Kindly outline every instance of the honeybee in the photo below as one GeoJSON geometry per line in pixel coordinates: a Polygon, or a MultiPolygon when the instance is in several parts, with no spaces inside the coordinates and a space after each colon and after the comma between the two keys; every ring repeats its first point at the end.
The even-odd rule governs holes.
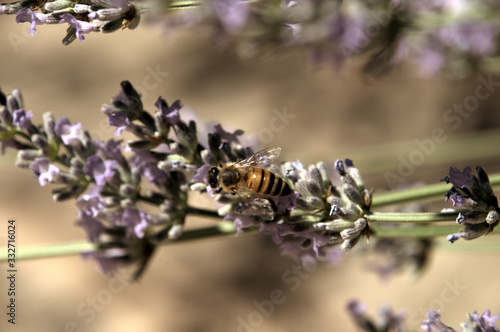
{"type": "Polygon", "coordinates": [[[256,153],[248,158],[235,163],[220,164],[216,167],[212,167],[209,171],[207,181],[211,188],[215,189],[215,193],[226,192],[238,195],[260,217],[265,220],[274,220],[274,210],[271,202],[265,197],[277,197],[289,195],[292,191],[289,185],[284,179],[265,168],[269,166],[273,160],[279,156],[282,148],[276,147],[270,147],[256,153]]]}

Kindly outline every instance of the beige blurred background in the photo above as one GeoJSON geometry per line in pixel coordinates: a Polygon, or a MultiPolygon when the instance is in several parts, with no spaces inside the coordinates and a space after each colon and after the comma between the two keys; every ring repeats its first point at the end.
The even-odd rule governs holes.
{"type": "MultiPolygon", "coordinates": [[[[144,24],[134,31],[125,30],[109,35],[91,34],[82,45],[78,40],[64,48],[61,43],[66,28],[61,26],[41,26],[33,38],[28,33],[28,24],[16,24],[13,16],[0,18],[0,86],[5,93],[16,87],[22,88],[27,109],[35,111],[34,122],[40,122],[42,113],[50,110],[57,117],[68,115],[72,122],[80,122],[94,134],[111,137],[113,130],[108,128],[99,108],[119,91],[119,82],[127,78],[135,87],[142,87],[146,109],[152,110],[159,94],[171,102],[178,98],[202,120],[263,135],[276,113],[284,111],[295,116],[265,143],[283,147],[282,160],[300,159],[305,163],[351,157],[365,176],[365,183],[377,191],[388,190],[387,171],[397,175],[401,160],[417,149],[415,142],[429,139],[436,128],[443,130],[447,139],[404,179],[408,185],[422,180],[433,184],[446,174],[449,166],[483,165],[489,173],[500,172],[498,136],[500,121],[498,110],[500,95],[497,90],[455,129],[442,118],[445,111],[475,92],[479,73],[460,81],[445,77],[419,78],[409,64],[380,79],[366,79],[360,75],[360,63],[350,63],[341,73],[327,66],[311,66],[306,55],[300,51],[243,62],[230,50],[219,50],[214,47],[208,31],[161,33],[158,28],[144,24]],[[149,73],[157,68],[164,74],[155,78],[149,73]],[[463,138],[479,140],[472,145],[465,145],[463,138]],[[463,147],[458,154],[454,148],[457,144],[463,147]]],[[[354,298],[366,303],[372,316],[383,303],[408,313],[409,331],[417,331],[428,309],[441,309],[444,321],[458,329],[469,311],[491,309],[494,314],[500,314],[498,267],[498,248],[488,248],[499,238],[493,236],[473,242],[459,241],[452,246],[443,244],[432,256],[426,270],[418,279],[406,272],[385,283],[366,268],[366,262],[361,255],[351,252],[335,267],[321,266],[298,283],[285,283],[282,278],[293,270],[295,263],[287,257],[281,257],[278,249],[267,236],[248,236],[174,245],[159,249],[140,282],[120,287],[121,283],[98,273],[92,262],[84,262],[77,256],[18,262],[17,325],[6,323],[6,267],[3,262],[0,283],[0,331],[73,331],[74,325],[82,331],[237,331],[239,320],[254,319],[255,331],[357,331],[345,310],[346,302],[354,298]],[[254,303],[270,300],[273,289],[283,292],[282,301],[268,317],[260,316],[254,303]],[[98,308],[89,311],[88,302],[97,299],[98,308]]],[[[15,218],[18,226],[18,246],[84,239],[84,231],[74,226],[76,211],[72,201],[60,204],[50,201],[50,187],[41,188],[30,172],[14,167],[15,153],[10,150],[0,161],[0,240],[5,241],[8,218],[15,218]]],[[[190,218],[187,223],[195,227],[210,222],[190,218]]],[[[433,208],[440,209],[451,205],[439,201],[433,208]]]]}

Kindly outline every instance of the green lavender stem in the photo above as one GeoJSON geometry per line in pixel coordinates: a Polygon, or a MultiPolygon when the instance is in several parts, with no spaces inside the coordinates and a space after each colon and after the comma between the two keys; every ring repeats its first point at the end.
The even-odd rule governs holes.
{"type": "MultiPolygon", "coordinates": [[[[16,253],[16,260],[20,260],[53,257],[76,255],[84,252],[88,252],[96,250],[96,245],[85,241],[74,241],[72,242],[65,242],[53,244],[37,245],[18,246],[16,253]]],[[[218,237],[230,235],[234,235],[236,231],[232,223],[228,222],[221,222],[214,226],[207,227],[198,229],[185,231],[179,239],[175,240],[168,240],[161,244],[164,245],[218,237]]],[[[5,247],[0,254],[0,261],[7,261],[7,250],[5,247]]],[[[243,234],[249,234],[255,231],[254,229],[250,229],[243,234]]]]}
{"type": "MultiPolygon", "coordinates": [[[[416,201],[432,200],[438,198],[443,198],[446,191],[450,188],[450,184],[439,183],[411,189],[387,192],[379,193],[375,193],[373,199],[372,207],[378,207],[390,205],[394,205],[416,201]]],[[[490,182],[493,187],[500,185],[500,174],[494,174],[489,176],[490,182]]]]}
{"type": "MultiPolygon", "coordinates": [[[[435,225],[422,225],[407,227],[385,227],[378,225],[371,225],[370,230],[374,233],[373,235],[378,238],[421,238],[444,237],[450,234],[458,232],[462,226],[456,224],[454,225],[437,226],[435,225]]],[[[496,228],[489,234],[500,234],[500,228],[496,228]]]]}
{"type": "MultiPolygon", "coordinates": [[[[460,229],[461,225],[436,225],[432,223],[454,221],[459,212],[433,213],[404,213],[374,212],[365,217],[371,222],[370,228],[374,236],[382,238],[402,238],[439,237],[454,233],[460,229]],[[413,227],[393,226],[389,227],[381,225],[383,223],[409,224],[413,227]],[[420,223],[429,223],[426,225],[414,225],[420,223]]],[[[16,260],[75,255],[83,252],[96,250],[95,245],[84,241],[75,241],[55,244],[24,246],[19,246],[16,255],[16,260]]],[[[414,201],[441,198],[451,185],[437,184],[418,188],[378,194],[374,198],[373,207],[405,203],[414,201]]],[[[236,231],[231,222],[221,222],[216,225],[198,229],[185,231],[180,238],[174,241],[164,241],[165,245],[190,241],[227,236],[234,236],[236,231]]],[[[220,218],[216,211],[209,210],[192,207],[188,207],[187,213],[215,218],[220,218]]],[[[500,174],[490,175],[491,186],[500,186],[500,174]]],[[[0,254],[0,261],[7,261],[7,248],[2,248],[0,254]]],[[[245,234],[254,233],[256,229],[249,229],[245,234]]],[[[492,233],[500,233],[500,227],[495,229],[492,233]]]]}
{"type": "Polygon", "coordinates": [[[426,212],[412,213],[386,212],[375,212],[366,216],[367,220],[373,223],[406,223],[417,224],[421,223],[442,222],[446,222],[455,221],[458,215],[458,212],[446,212],[440,213],[426,212]]]}

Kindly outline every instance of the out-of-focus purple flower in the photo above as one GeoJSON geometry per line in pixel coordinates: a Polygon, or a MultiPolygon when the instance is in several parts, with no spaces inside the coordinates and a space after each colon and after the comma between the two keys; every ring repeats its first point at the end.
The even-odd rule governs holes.
{"type": "Polygon", "coordinates": [[[435,331],[442,332],[456,332],[456,330],[448,326],[441,322],[441,316],[440,311],[436,312],[431,310],[427,314],[427,319],[421,323],[421,327],[424,331],[429,332],[435,331]]]}
{"type": "Polygon", "coordinates": [[[499,332],[500,330],[496,326],[495,322],[499,319],[499,315],[491,316],[490,310],[486,310],[481,316],[475,311],[467,315],[468,321],[462,324],[462,328],[464,332],[474,332],[478,331],[485,332],[499,332]]]}
{"type": "Polygon", "coordinates": [[[297,262],[298,264],[303,265],[313,262],[322,261],[327,263],[330,265],[334,265],[338,263],[342,257],[342,253],[339,246],[325,246],[321,247],[312,245],[303,239],[298,240],[292,240],[284,241],[280,246],[281,255],[289,256],[297,262]]]}
{"type": "Polygon", "coordinates": [[[79,40],[83,43],[84,39],[85,39],[84,35],[96,30],[95,29],[94,24],[91,22],[82,21],[78,20],[73,16],[69,14],[63,14],[62,16],[61,14],[61,19],[58,23],[67,23],[72,27],[76,29],[76,35],[79,40]]]}
{"type": "Polygon", "coordinates": [[[143,238],[144,237],[146,228],[149,226],[150,222],[150,218],[142,217],[141,216],[139,223],[137,223],[134,227],[134,231],[135,235],[139,238],[143,238]]]}
{"type": "Polygon", "coordinates": [[[100,140],[94,140],[94,145],[99,151],[105,159],[110,159],[115,160],[122,166],[126,167],[127,162],[123,154],[121,145],[123,141],[121,140],[115,140],[111,139],[105,142],[100,140]]]}
{"type": "Polygon", "coordinates": [[[127,116],[124,112],[114,112],[110,114],[108,114],[108,124],[111,126],[117,127],[117,128],[114,134],[116,136],[120,136],[122,133],[131,123],[127,116]]]}
{"type": "Polygon", "coordinates": [[[144,224],[151,224],[151,216],[147,213],[136,208],[124,208],[126,209],[121,209],[113,213],[113,223],[118,226],[126,228],[128,236],[136,236],[141,239],[144,235],[144,224]]]}
{"type": "Polygon", "coordinates": [[[388,305],[383,305],[379,310],[379,314],[381,325],[385,326],[387,331],[405,332],[406,330],[404,325],[404,321],[408,315],[402,311],[396,314],[393,311],[388,305]]]}
{"type": "Polygon", "coordinates": [[[377,331],[375,324],[371,320],[366,317],[366,313],[368,308],[367,305],[356,300],[350,300],[347,305],[347,310],[349,314],[353,319],[358,327],[363,331],[377,331]]]}
{"type": "Polygon", "coordinates": [[[98,216],[100,211],[101,211],[105,208],[105,204],[103,203],[102,199],[99,194],[100,190],[98,186],[94,185],[90,185],[87,189],[85,193],[80,196],[77,200],[78,216],[79,218],[85,215],[96,217],[98,216]]]}
{"type": "Polygon", "coordinates": [[[364,332],[385,331],[391,331],[402,332],[406,331],[404,324],[404,320],[407,315],[403,312],[396,314],[387,306],[382,306],[379,311],[378,320],[375,321],[367,315],[367,305],[356,300],[352,300],[348,302],[347,309],[348,312],[358,327],[364,332]]]}
{"type": "Polygon", "coordinates": [[[243,135],[244,131],[239,129],[234,131],[232,133],[225,130],[224,130],[220,124],[218,124],[214,126],[215,131],[219,136],[222,141],[225,141],[232,144],[233,143],[239,143],[239,141],[238,136],[239,136],[243,135]]]}
{"type": "Polygon", "coordinates": [[[126,129],[132,132],[140,132],[141,128],[133,123],[133,121],[141,117],[143,113],[143,106],[139,94],[128,81],[123,81],[121,84],[121,90],[111,101],[111,105],[105,104],[101,107],[101,112],[108,116],[108,125],[117,127],[114,136],[118,136],[126,129]]]}
{"type": "Polygon", "coordinates": [[[173,125],[177,125],[180,121],[180,117],[179,112],[182,107],[182,106],[179,99],[175,101],[169,106],[163,98],[159,97],[155,104],[155,105],[159,110],[164,118],[166,119],[169,124],[173,125]]]}
{"type": "Polygon", "coordinates": [[[279,244],[283,243],[283,237],[291,233],[293,227],[287,224],[276,222],[271,222],[261,225],[261,226],[259,230],[259,233],[263,234],[267,233],[271,233],[272,239],[275,244],[279,244]]]}
{"type": "Polygon", "coordinates": [[[416,58],[417,65],[419,68],[420,74],[425,77],[430,77],[435,75],[441,71],[445,67],[446,63],[446,58],[444,49],[438,43],[434,41],[430,41],[427,45],[422,46],[417,53],[416,58]]]}
{"type": "Polygon", "coordinates": [[[277,213],[282,214],[286,212],[286,211],[290,211],[296,208],[297,200],[298,196],[299,196],[298,192],[294,191],[292,191],[289,195],[277,197],[272,198],[276,205],[276,207],[277,213]]]}
{"type": "Polygon", "coordinates": [[[255,217],[251,216],[252,215],[240,214],[227,214],[223,219],[224,221],[233,220],[234,225],[236,230],[236,236],[240,236],[244,231],[244,229],[255,225],[255,217]]]}
{"type": "Polygon", "coordinates": [[[156,156],[149,150],[137,149],[133,149],[134,155],[129,161],[131,165],[132,165],[139,170],[141,174],[145,176],[152,184],[159,185],[163,185],[167,178],[167,174],[163,170],[158,167],[158,160],[156,156]]]}
{"type": "Polygon", "coordinates": [[[31,35],[35,35],[36,31],[36,26],[38,25],[42,25],[46,23],[46,14],[39,13],[35,13],[30,9],[26,7],[18,11],[16,15],[16,23],[30,22],[31,24],[29,30],[29,31],[31,35]]]}
{"type": "Polygon", "coordinates": [[[81,123],[77,123],[72,125],[67,117],[64,116],[57,120],[54,129],[55,133],[59,136],[65,145],[69,145],[75,141],[79,142],[80,140],[79,134],[82,128],[81,123]]]}
{"type": "MultiPolygon", "coordinates": [[[[462,332],[499,332],[500,330],[496,326],[495,322],[499,317],[498,315],[491,317],[490,314],[490,310],[486,310],[481,316],[475,311],[467,315],[467,322],[461,324],[462,332]]],[[[441,317],[440,312],[429,311],[427,314],[427,320],[421,323],[421,328],[427,332],[437,331],[438,332],[456,332],[456,330],[452,328],[441,322],[441,317]]]]}
{"type": "Polygon", "coordinates": [[[370,243],[369,249],[367,248],[369,254],[374,254],[374,257],[367,262],[367,268],[374,271],[385,281],[408,268],[410,268],[415,273],[420,273],[428,261],[433,246],[431,239],[394,239],[384,238],[382,239],[376,239],[374,244],[370,243]]]}
{"type": "Polygon", "coordinates": [[[475,56],[489,56],[494,53],[496,45],[496,41],[499,31],[497,27],[490,23],[484,22],[464,22],[441,28],[438,33],[441,43],[449,47],[451,47],[461,52],[475,56]]]}
{"type": "Polygon", "coordinates": [[[40,185],[44,186],[48,183],[52,183],[56,182],[59,178],[59,168],[52,164],[50,162],[48,158],[37,158],[30,164],[29,168],[34,171],[38,178],[40,185]]]}
{"type": "Polygon", "coordinates": [[[196,173],[193,178],[193,182],[198,183],[208,184],[207,181],[208,171],[213,167],[210,165],[206,165],[206,164],[200,167],[199,167],[196,173]]]}
{"type": "Polygon", "coordinates": [[[237,0],[215,0],[211,2],[211,3],[217,16],[225,29],[228,33],[233,34],[237,33],[244,27],[249,16],[249,4],[247,1],[237,0]]]}
{"type": "Polygon", "coordinates": [[[316,258],[319,257],[320,253],[320,248],[328,244],[329,242],[329,237],[325,235],[317,233],[313,233],[309,231],[305,231],[295,234],[294,236],[298,238],[308,239],[309,243],[309,247],[311,248],[314,253],[316,258]]]}
{"type": "Polygon", "coordinates": [[[147,163],[143,163],[140,168],[141,170],[143,175],[153,184],[159,185],[164,183],[167,177],[166,173],[159,169],[156,163],[148,162],[147,163]]]}
{"type": "Polygon", "coordinates": [[[30,119],[33,115],[32,111],[25,112],[25,110],[23,109],[18,109],[13,111],[13,124],[20,127],[24,129],[28,129],[33,126],[30,119]]]}
{"type": "Polygon", "coordinates": [[[95,181],[97,185],[101,187],[105,185],[107,181],[111,180],[115,174],[115,169],[118,163],[114,160],[107,160],[103,161],[99,156],[93,155],[88,158],[83,168],[84,173],[92,177],[95,181]]]}
{"type": "Polygon", "coordinates": [[[90,215],[83,214],[77,219],[76,224],[81,227],[86,231],[89,241],[95,243],[99,240],[99,238],[105,229],[102,223],[95,218],[90,215]]]}
{"type": "Polygon", "coordinates": [[[97,262],[97,266],[99,271],[102,273],[110,276],[115,274],[118,268],[118,265],[116,260],[112,257],[107,257],[98,252],[83,252],[81,255],[82,258],[86,260],[88,259],[92,259],[97,262]]]}
{"type": "Polygon", "coordinates": [[[333,60],[336,66],[341,66],[349,58],[361,53],[369,44],[371,38],[367,34],[365,31],[366,27],[366,22],[360,15],[354,14],[339,13],[331,17],[328,26],[327,34],[330,40],[335,46],[334,53],[332,50],[328,50],[329,54],[325,56],[333,60]]]}

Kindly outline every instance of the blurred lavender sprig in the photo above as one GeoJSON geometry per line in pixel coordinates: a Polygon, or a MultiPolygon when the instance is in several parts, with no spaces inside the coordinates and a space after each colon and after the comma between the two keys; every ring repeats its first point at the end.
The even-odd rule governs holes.
{"type": "MultiPolygon", "coordinates": [[[[368,332],[403,332],[407,331],[404,322],[407,315],[403,312],[396,314],[387,306],[382,306],[378,313],[378,320],[373,319],[367,315],[367,305],[356,300],[350,300],[347,306],[347,310],[349,314],[354,321],[359,331],[368,332]]],[[[490,310],[486,310],[481,316],[476,311],[467,314],[467,322],[461,323],[461,328],[462,332],[496,332],[500,331],[497,327],[495,322],[499,319],[499,315],[491,316],[490,310]]],[[[436,312],[431,310],[427,314],[426,320],[421,323],[421,329],[427,332],[458,332],[458,331],[442,322],[440,311],[436,312]]]]}
{"type": "MultiPolygon", "coordinates": [[[[500,331],[497,327],[495,321],[499,319],[499,315],[491,316],[490,310],[486,310],[481,316],[475,311],[471,313],[467,314],[467,322],[461,323],[461,328],[463,332],[496,332],[500,331]]],[[[427,319],[421,323],[421,327],[423,331],[430,332],[434,331],[443,332],[456,332],[458,331],[449,326],[445,324],[441,321],[441,316],[440,312],[430,311],[427,314],[427,319]]]]}
{"type": "MultiPolygon", "coordinates": [[[[222,218],[233,223],[239,235],[249,229],[271,234],[273,241],[280,246],[283,254],[291,256],[301,263],[322,260],[337,262],[340,252],[352,249],[362,238],[379,237],[385,228],[394,234],[402,233],[411,234],[412,223],[428,222],[427,228],[432,229],[432,222],[448,221],[457,218],[458,213],[385,213],[372,211],[372,191],[367,189],[359,171],[350,159],[340,160],[331,166],[322,162],[305,166],[298,160],[277,165],[266,163],[264,167],[289,185],[291,193],[285,196],[272,197],[259,193],[259,199],[272,205],[271,218],[263,218],[237,191],[215,190],[214,184],[206,185],[213,166],[238,162],[254,155],[254,146],[250,143],[243,143],[243,130],[227,131],[219,124],[212,127],[201,125],[195,120],[184,121],[181,113],[182,105],[178,100],[170,104],[160,97],[155,104],[157,110],[152,114],[144,109],[140,96],[128,81],[123,81],[120,93],[100,109],[108,118],[109,125],[116,127],[115,135],[119,136],[126,130],[136,138],[128,142],[112,139],[105,141],[93,139],[80,123],[72,124],[67,117],[56,118],[50,113],[43,114],[43,124],[35,125],[31,122],[32,112],[25,110],[21,93],[17,89],[7,96],[0,92],[0,138],[3,153],[7,147],[18,150],[16,166],[31,169],[41,185],[51,184],[59,186],[52,191],[55,202],[75,199],[78,211],[76,223],[86,231],[89,241],[96,244],[96,251],[83,255],[97,260],[102,271],[112,273],[121,265],[139,264],[136,277],[143,271],[156,246],[182,237],[187,215],[194,214],[222,218]],[[224,206],[217,212],[188,205],[188,197],[192,191],[213,195],[224,206]],[[408,227],[401,227],[396,223],[406,223],[408,227]]],[[[490,215],[499,210],[485,171],[479,168],[477,177],[471,175],[468,169],[461,172],[452,168],[447,178],[454,186],[446,196],[464,209],[460,215],[487,218],[479,223],[488,225],[488,233],[499,222],[490,215]]],[[[418,270],[424,265],[431,245],[414,248],[410,242],[380,240],[389,251],[398,250],[399,255],[387,272],[399,270],[406,261],[414,261],[418,270]]],[[[467,228],[470,220],[462,220],[466,230],[460,233],[463,238],[473,238],[467,228]]],[[[216,229],[207,229],[206,236],[221,234],[216,229]]],[[[201,230],[196,236],[204,236],[201,230]]]]}
{"type": "Polygon", "coordinates": [[[114,0],[85,0],[76,2],[65,0],[48,1],[44,0],[24,0],[12,3],[5,3],[0,6],[0,14],[15,14],[17,23],[27,22],[31,24],[29,30],[33,36],[36,32],[36,26],[47,24],[59,24],[68,23],[67,33],[63,40],[63,45],[68,45],[77,38],[82,42],[85,38],[84,35],[94,32],[110,33],[120,29],[135,29],[139,23],[140,19],[140,12],[142,1],[114,0]]]}
{"type": "Polygon", "coordinates": [[[407,331],[404,325],[404,319],[406,318],[406,314],[402,312],[396,314],[387,306],[383,306],[379,309],[378,316],[378,320],[374,320],[366,314],[368,308],[366,305],[356,300],[351,300],[347,305],[347,311],[360,331],[367,332],[403,332],[407,331]]]}
{"type": "Polygon", "coordinates": [[[83,41],[84,35],[94,32],[112,32],[122,28],[134,29],[139,23],[141,15],[148,14],[152,19],[170,31],[181,28],[201,29],[210,28],[218,45],[235,45],[237,52],[245,58],[254,57],[264,53],[289,50],[295,48],[307,48],[315,63],[329,63],[339,69],[348,59],[367,54],[364,72],[375,75],[382,74],[406,58],[415,63],[422,75],[433,75],[442,71],[448,71],[460,76],[483,65],[483,60],[499,57],[500,7],[495,1],[468,1],[439,0],[423,1],[396,0],[356,1],[298,0],[266,1],[260,0],[205,0],[199,1],[177,0],[170,1],[144,0],[86,0],[75,2],[64,0],[49,1],[33,0],[22,1],[0,5],[0,14],[15,14],[17,23],[26,22],[31,23],[30,32],[34,34],[38,25],[69,23],[68,32],[62,43],[68,44],[77,38],[83,41]]]}

